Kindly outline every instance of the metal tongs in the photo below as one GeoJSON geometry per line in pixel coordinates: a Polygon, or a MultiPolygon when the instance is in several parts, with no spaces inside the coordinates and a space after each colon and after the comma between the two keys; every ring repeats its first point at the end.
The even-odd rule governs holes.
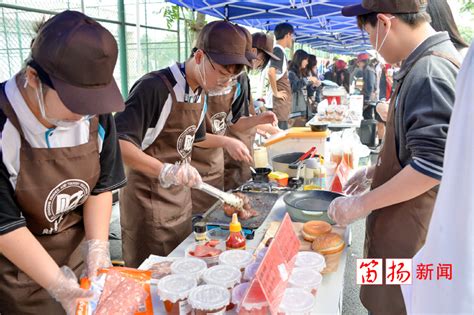
{"type": "Polygon", "coordinates": [[[204,182],[195,188],[217,198],[223,202],[239,210],[243,210],[243,200],[237,196],[233,194],[225,192],[212,186],[204,182]]]}

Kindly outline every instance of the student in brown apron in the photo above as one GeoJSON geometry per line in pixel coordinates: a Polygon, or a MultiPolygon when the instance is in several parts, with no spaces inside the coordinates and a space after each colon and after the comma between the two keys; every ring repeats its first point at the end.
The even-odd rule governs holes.
{"type": "MultiPolygon", "coordinates": [[[[269,111],[258,115],[256,113],[251,92],[250,81],[247,74],[243,72],[241,80],[241,88],[246,97],[246,117],[242,117],[239,124],[247,124],[243,127],[238,124],[231,126],[227,129],[227,136],[238,139],[244,143],[248,148],[253,159],[253,145],[257,129],[261,129],[268,133],[274,134],[281,130],[274,125],[277,119],[274,113],[269,111]]],[[[262,71],[268,64],[272,60],[279,60],[281,59],[272,53],[274,43],[272,37],[262,32],[252,34],[251,38],[252,44],[250,48],[258,57],[253,60],[252,69],[256,71],[262,71]]],[[[224,187],[226,191],[237,188],[246,182],[251,178],[250,168],[246,165],[238,161],[225,151],[224,154],[224,163],[225,167],[224,180],[224,187]]]]}
{"type": "Polygon", "coordinates": [[[118,51],[116,42],[112,34],[95,21],[79,12],[66,11],[53,17],[43,25],[34,41],[31,54],[26,67],[7,82],[0,84],[0,115],[3,159],[0,163],[0,297],[0,313],[7,314],[75,314],[77,299],[90,297],[91,293],[79,288],[78,278],[82,274],[93,278],[99,268],[111,266],[108,245],[109,222],[112,208],[112,190],[123,186],[126,181],[111,112],[123,110],[124,104],[113,77],[118,51]],[[82,244],[86,244],[84,258],[82,244]]]}
{"type": "Polygon", "coordinates": [[[192,209],[190,188],[201,183],[201,177],[195,168],[189,164],[194,141],[204,143],[204,147],[218,147],[223,145],[213,135],[205,133],[205,108],[203,111],[204,97],[200,97],[200,91],[216,93],[227,87],[235,76],[249,62],[245,57],[245,37],[232,23],[217,21],[208,24],[204,27],[199,36],[197,49],[191,58],[181,65],[173,65],[166,69],[145,75],[133,87],[124,112],[116,116],[117,129],[119,134],[123,157],[128,169],[129,184],[121,191],[120,200],[123,249],[124,260],[127,266],[137,267],[151,254],[166,256],[192,232],[192,209]]]}
{"type": "Polygon", "coordinates": [[[288,76],[288,61],[285,54],[285,48],[290,48],[293,46],[294,38],[294,31],[293,26],[287,23],[281,23],[275,27],[274,33],[277,43],[273,50],[273,54],[277,56],[280,60],[272,60],[268,72],[271,91],[273,95],[273,109],[278,119],[278,126],[282,129],[288,129],[288,122],[291,111],[292,101],[292,96],[291,85],[288,76]]]}
{"type": "MultiPolygon", "coordinates": [[[[220,189],[230,190],[237,187],[229,188],[223,184],[228,182],[228,175],[234,178],[243,178],[247,176],[239,174],[228,174],[228,171],[234,172],[236,168],[229,164],[224,177],[224,155],[226,161],[232,160],[239,170],[247,171],[249,176],[244,182],[250,178],[249,166],[253,161],[253,141],[257,125],[276,123],[276,116],[270,112],[257,117],[250,98],[251,96],[248,75],[244,71],[237,79],[229,93],[218,95],[209,95],[207,99],[207,106],[206,121],[207,133],[225,137],[225,151],[220,148],[201,148],[198,143],[193,150],[192,163],[203,177],[203,181],[220,189]],[[235,152],[244,151],[244,156],[235,152]],[[249,109],[252,117],[249,117],[249,109]]],[[[193,214],[201,214],[208,210],[217,200],[213,197],[197,190],[192,190],[193,214]]],[[[257,55],[257,49],[252,49],[252,36],[246,28],[240,27],[246,38],[246,57],[253,66],[257,55]]],[[[261,57],[259,63],[267,64],[269,57],[265,58],[261,57]]],[[[271,45],[267,50],[273,48],[273,39],[271,45]]],[[[265,44],[267,38],[265,34],[265,44]]]]}
{"type": "MultiPolygon", "coordinates": [[[[394,64],[403,58],[404,62],[400,70],[395,76],[396,84],[395,92],[392,98],[387,123],[387,131],[384,144],[375,167],[370,192],[360,196],[338,198],[332,202],[329,208],[329,214],[339,224],[347,225],[360,218],[368,216],[366,223],[365,258],[412,258],[424,244],[431,217],[441,175],[446,135],[454,102],[456,76],[458,71],[457,53],[446,33],[436,33],[429,24],[429,17],[425,12],[426,6],[419,1],[407,1],[394,3],[387,0],[376,3],[368,2],[343,9],[343,15],[358,15],[358,23],[368,32],[372,44],[388,63],[394,64]],[[408,23],[415,20],[414,26],[408,23]]],[[[399,285],[363,285],[360,294],[362,303],[373,314],[407,314],[399,285]]],[[[362,185],[364,181],[355,180],[353,186],[362,185]]],[[[388,275],[384,274],[384,282],[386,284],[388,275]]],[[[413,281],[417,281],[413,272],[413,281]]],[[[366,178],[355,174],[360,179],[366,178]]]]}

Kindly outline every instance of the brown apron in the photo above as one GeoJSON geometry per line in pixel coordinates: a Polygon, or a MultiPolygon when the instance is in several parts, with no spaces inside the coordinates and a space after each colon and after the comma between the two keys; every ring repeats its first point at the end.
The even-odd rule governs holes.
{"type": "MultiPolygon", "coordinates": [[[[197,169],[202,177],[203,181],[219,189],[224,189],[224,155],[223,148],[202,148],[194,145],[192,155],[191,164],[197,169]]],[[[227,127],[227,118],[232,109],[232,104],[235,92],[235,87],[228,93],[223,95],[211,96],[207,96],[206,129],[206,133],[217,135],[225,135],[227,127]]],[[[217,199],[199,190],[194,189],[191,191],[192,197],[193,214],[204,214],[217,200],[217,199]]]]}
{"type": "MultiPolygon", "coordinates": [[[[364,256],[368,258],[412,258],[424,244],[426,237],[437,193],[437,186],[431,190],[413,199],[372,212],[366,220],[366,233],[364,249],[364,256]]],[[[371,189],[374,189],[384,184],[402,170],[397,154],[395,128],[395,116],[396,100],[403,81],[399,81],[393,95],[387,121],[385,140],[383,147],[380,153],[371,189]]],[[[366,285],[361,287],[360,297],[363,304],[372,314],[406,314],[402,293],[399,285],[366,285]]],[[[435,52],[429,52],[418,59],[431,55],[436,55],[449,60],[459,67],[457,62],[448,57],[435,52]]]]}
{"type": "MultiPolygon", "coordinates": [[[[224,152],[224,187],[225,191],[232,190],[237,188],[246,182],[251,178],[251,174],[250,170],[249,165],[244,162],[238,161],[233,158],[226,152],[224,152]]],[[[254,156],[253,145],[255,139],[256,131],[256,127],[250,128],[248,131],[241,132],[234,131],[231,126],[227,131],[227,136],[235,138],[243,142],[247,147],[253,159],[254,156]]],[[[252,116],[256,115],[255,109],[253,105],[253,101],[251,95],[250,97],[248,107],[249,112],[252,116]]]]}
{"type": "MultiPolygon", "coordinates": [[[[80,245],[85,236],[81,206],[87,199],[98,180],[100,173],[100,160],[97,136],[98,132],[98,118],[92,118],[89,135],[89,142],[75,147],[59,148],[32,148],[25,138],[16,114],[4,94],[0,90],[0,104],[5,114],[21,136],[20,162],[21,166],[18,174],[15,192],[15,198],[26,220],[27,227],[60,267],[67,264],[79,277],[83,267],[83,259],[80,245]]],[[[53,300],[48,293],[4,257],[0,254],[0,314],[65,314],[60,304],[53,300]]]]}
{"type": "MultiPolygon", "coordinates": [[[[150,177],[138,171],[127,169],[128,185],[121,190],[120,199],[123,257],[126,265],[137,268],[150,254],[165,256],[175,249],[192,231],[192,208],[190,188],[181,186],[172,186],[167,189],[161,187],[158,177],[150,177]]],[[[162,131],[153,143],[143,152],[165,163],[173,164],[190,158],[194,140],[203,108],[203,103],[187,103],[177,101],[173,88],[164,74],[160,72],[157,74],[168,89],[172,98],[172,109],[162,131]]]]}
{"type": "Polygon", "coordinates": [[[288,76],[288,71],[276,82],[278,91],[283,91],[287,93],[288,99],[285,101],[282,99],[277,98],[273,95],[273,110],[277,117],[279,122],[288,122],[291,111],[292,103],[292,94],[291,85],[288,76]]]}

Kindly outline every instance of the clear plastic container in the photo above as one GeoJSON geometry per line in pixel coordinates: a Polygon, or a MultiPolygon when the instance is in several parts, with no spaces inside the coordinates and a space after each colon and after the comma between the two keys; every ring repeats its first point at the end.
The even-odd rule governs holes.
{"type": "Polygon", "coordinates": [[[206,244],[208,242],[197,242],[192,244],[187,247],[185,251],[185,255],[186,257],[202,259],[203,260],[207,263],[207,268],[217,265],[219,261],[219,254],[225,251],[225,240],[224,242],[220,241],[213,249],[222,251],[220,253],[210,257],[196,257],[191,254],[192,251],[193,253],[198,245],[202,246],[206,244]]]}
{"type": "MultiPolygon", "coordinates": [[[[219,265],[211,268],[206,271],[203,275],[203,279],[206,284],[218,285],[228,289],[230,294],[232,293],[232,289],[238,284],[240,283],[241,278],[241,274],[240,270],[235,267],[227,265],[219,265]]],[[[234,308],[234,304],[230,303],[226,310],[228,311],[234,308]]]]}
{"type": "Polygon", "coordinates": [[[189,296],[188,301],[194,311],[194,315],[206,315],[210,314],[217,315],[224,315],[227,307],[230,302],[230,295],[229,291],[225,288],[220,286],[214,285],[202,285],[204,286],[199,286],[192,290],[189,296]]]}
{"type": "Polygon", "coordinates": [[[253,256],[250,252],[243,250],[230,250],[222,253],[219,257],[219,264],[222,265],[228,265],[233,266],[239,269],[243,273],[246,267],[252,263],[254,259],[253,260],[253,256]]]}
{"type": "Polygon", "coordinates": [[[311,293],[314,296],[316,296],[317,291],[321,284],[323,278],[321,274],[315,270],[300,268],[294,268],[290,277],[289,282],[289,286],[292,288],[300,288],[311,293]]]}
{"type": "Polygon", "coordinates": [[[266,300],[258,301],[253,301],[244,306],[242,305],[242,301],[251,283],[247,283],[243,283],[235,287],[232,293],[232,303],[237,306],[237,313],[240,315],[265,315],[269,314],[268,304],[266,300]]]}
{"type": "Polygon", "coordinates": [[[299,268],[308,269],[314,270],[318,272],[322,272],[325,269],[326,265],[324,256],[318,253],[314,252],[306,251],[302,251],[304,252],[299,252],[296,256],[296,258],[295,267],[299,268]]]}
{"type": "Polygon", "coordinates": [[[256,258],[256,262],[261,262],[265,256],[265,255],[267,252],[269,247],[265,247],[261,249],[257,254],[256,258]]]}
{"type": "Polygon", "coordinates": [[[244,272],[243,279],[245,281],[249,281],[249,282],[253,280],[257,271],[260,266],[261,261],[259,262],[255,262],[251,264],[246,267],[244,272]]]}
{"type": "Polygon", "coordinates": [[[206,284],[218,285],[228,289],[231,289],[240,283],[241,278],[241,274],[240,270],[235,267],[227,265],[219,265],[212,267],[205,271],[202,278],[206,284]]]}
{"type": "Polygon", "coordinates": [[[310,315],[313,310],[315,301],[314,296],[310,293],[302,289],[296,288],[290,288],[286,289],[279,307],[279,311],[278,314],[291,315],[310,315]]]}
{"type": "Polygon", "coordinates": [[[192,315],[192,309],[188,302],[188,297],[190,292],[198,285],[196,280],[183,275],[170,275],[163,278],[159,281],[157,286],[158,294],[163,301],[167,314],[172,315],[192,315]]]}
{"type": "Polygon", "coordinates": [[[182,258],[175,261],[171,266],[172,274],[178,274],[187,276],[194,279],[199,283],[201,279],[202,274],[207,270],[207,265],[205,261],[201,259],[188,257],[189,258],[182,258]]]}

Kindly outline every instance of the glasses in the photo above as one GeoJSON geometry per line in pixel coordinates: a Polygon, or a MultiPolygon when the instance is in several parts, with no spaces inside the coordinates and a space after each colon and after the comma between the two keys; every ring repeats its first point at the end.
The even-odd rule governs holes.
{"type": "MultiPolygon", "coordinates": [[[[232,86],[236,84],[238,76],[243,72],[239,72],[241,73],[235,74],[223,75],[219,73],[219,77],[217,80],[217,84],[221,86],[232,86]]],[[[209,55],[204,50],[204,53],[206,56],[213,70],[217,71],[222,72],[222,70],[217,69],[209,55]]]]}

